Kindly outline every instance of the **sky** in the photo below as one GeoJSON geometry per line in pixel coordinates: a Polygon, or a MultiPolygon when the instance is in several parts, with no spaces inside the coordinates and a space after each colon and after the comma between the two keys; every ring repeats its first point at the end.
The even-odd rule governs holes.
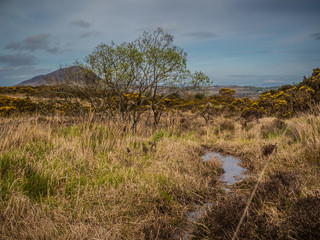
{"type": "Polygon", "coordinates": [[[87,55],[91,53],[98,44],[103,43],[110,44],[113,40],[116,44],[133,41],[145,31],[151,32],[160,27],[174,36],[174,44],[188,52],[187,63],[190,70],[204,72],[212,80],[214,85],[231,85],[276,86],[300,82],[304,76],[310,76],[314,67],[320,67],[320,0],[151,0],[0,0],[0,86],[11,86],[40,74],[45,74],[73,64],[77,61],[83,61],[87,55]]]}

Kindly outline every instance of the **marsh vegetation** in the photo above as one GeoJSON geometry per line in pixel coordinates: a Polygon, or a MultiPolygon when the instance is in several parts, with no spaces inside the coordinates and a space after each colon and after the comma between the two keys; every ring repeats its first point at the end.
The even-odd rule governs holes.
{"type": "Polygon", "coordinates": [[[188,224],[188,213],[208,201],[212,203],[210,210],[199,222],[190,237],[194,239],[227,239],[231,238],[249,195],[267,159],[262,153],[264,145],[277,143],[277,152],[270,155],[271,161],[239,233],[239,239],[275,239],[304,238],[317,239],[319,226],[319,136],[320,117],[306,113],[297,117],[283,121],[282,128],[275,127],[278,121],[273,118],[263,118],[244,128],[239,120],[232,118],[233,128],[224,128],[226,118],[217,116],[212,123],[208,124],[201,118],[193,119],[191,115],[184,114],[182,124],[178,116],[173,114],[164,119],[157,129],[140,124],[134,134],[122,123],[114,124],[90,115],[83,118],[64,116],[16,116],[1,119],[1,152],[0,159],[1,181],[1,239],[45,238],[70,239],[97,238],[104,239],[171,239],[187,230],[188,224]],[[223,172],[219,163],[209,161],[203,163],[201,156],[204,152],[204,146],[240,157],[243,165],[248,171],[249,177],[235,184],[230,192],[225,191],[219,177],[223,172]]]}

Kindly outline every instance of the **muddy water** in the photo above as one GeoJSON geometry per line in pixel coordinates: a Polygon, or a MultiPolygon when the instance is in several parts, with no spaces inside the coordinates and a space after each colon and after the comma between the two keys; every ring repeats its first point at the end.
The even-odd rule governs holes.
{"type": "MultiPolygon", "coordinates": [[[[224,181],[225,187],[223,188],[227,191],[230,191],[230,185],[231,185],[242,180],[248,176],[244,173],[244,169],[240,165],[241,159],[235,157],[230,155],[224,155],[217,152],[209,151],[202,156],[202,161],[205,162],[210,161],[216,159],[222,162],[222,168],[224,169],[224,173],[220,178],[223,183],[224,181]]],[[[206,213],[206,212],[211,206],[210,202],[204,203],[204,205],[193,211],[189,212],[187,216],[189,221],[189,231],[184,232],[183,236],[179,238],[185,240],[189,239],[191,233],[193,229],[195,224],[198,222],[202,215],[206,213]]]]}

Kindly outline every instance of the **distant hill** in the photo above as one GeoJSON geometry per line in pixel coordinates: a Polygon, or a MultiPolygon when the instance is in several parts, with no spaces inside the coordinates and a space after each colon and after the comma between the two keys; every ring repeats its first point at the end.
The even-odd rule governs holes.
{"type": "MultiPolygon", "coordinates": [[[[81,68],[76,66],[64,68],[55,71],[48,74],[36,76],[30,79],[17,84],[17,86],[30,86],[51,85],[64,83],[68,82],[71,83],[79,83],[85,79],[86,82],[89,79],[99,79],[95,76],[91,75],[91,77],[89,78],[89,75],[84,73],[81,68]]],[[[258,97],[260,93],[273,89],[277,89],[280,87],[261,87],[247,86],[225,85],[213,85],[215,86],[208,87],[206,91],[206,95],[211,95],[218,94],[219,88],[230,88],[236,91],[235,96],[239,98],[246,97],[253,98],[253,99],[258,97]]]]}
{"type": "Polygon", "coordinates": [[[76,66],[70,66],[72,67],[62,68],[60,69],[45,75],[39,75],[32,78],[24,81],[16,85],[19,86],[34,86],[47,85],[51,85],[65,83],[68,81],[75,81],[75,82],[84,77],[84,73],[82,71],[81,73],[81,68],[76,66]]]}
{"type": "Polygon", "coordinates": [[[267,87],[263,87],[247,86],[227,85],[215,85],[207,88],[207,95],[212,95],[217,94],[219,93],[219,89],[224,88],[230,88],[236,91],[235,96],[235,97],[240,98],[247,97],[253,99],[257,98],[262,92],[268,91],[272,89],[276,89],[275,90],[279,88],[279,86],[267,87]]]}

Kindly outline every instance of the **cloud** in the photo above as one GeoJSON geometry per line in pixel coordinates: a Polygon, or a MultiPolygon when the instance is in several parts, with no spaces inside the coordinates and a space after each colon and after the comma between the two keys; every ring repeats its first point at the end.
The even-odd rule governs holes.
{"type": "Polygon", "coordinates": [[[188,37],[193,37],[199,39],[205,40],[206,39],[210,39],[218,36],[218,35],[212,32],[200,31],[195,31],[193,32],[189,32],[184,35],[188,37]]]}
{"type": "Polygon", "coordinates": [[[81,20],[76,20],[71,22],[70,25],[77,26],[83,28],[90,28],[91,24],[90,23],[80,19],[81,20]]]}
{"type": "Polygon", "coordinates": [[[320,40],[320,32],[316,33],[310,34],[310,37],[314,38],[316,40],[320,40]]]}
{"type": "Polygon", "coordinates": [[[28,50],[32,51],[39,50],[43,50],[49,53],[59,53],[60,51],[58,47],[50,47],[50,42],[49,40],[50,34],[41,33],[41,34],[34,35],[26,38],[24,40],[15,42],[16,41],[12,41],[5,46],[5,49],[22,50],[28,50]]]}
{"type": "Polygon", "coordinates": [[[23,66],[19,67],[13,66],[5,66],[7,67],[0,68],[0,77],[1,75],[0,82],[0,86],[12,86],[26,80],[38,75],[45,74],[52,71],[54,69],[46,68],[39,68],[32,66],[23,66]]]}
{"type": "Polygon", "coordinates": [[[95,32],[85,32],[80,35],[80,38],[88,38],[88,37],[101,35],[101,32],[97,31],[95,32]]]}
{"type": "Polygon", "coordinates": [[[31,55],[23,54],[13,54],[9,55],[0,55],[0,63],[3,63],[7,65],[8,66],[14,67],[19,66],[28,66],[35,65],[35,61],[36,57],[31,55]]]}
{"type": "Polygon", "coordinates": [[[166,32],[175,32],[179,30],[179,28],[176,22],[155,22],[157,23],[150,24],[145,26],[141,28],[136,29],[135,32],[140,33],[144,31],[151,32],[155,31],[159,28],[161,28],[166,32]]]}
{"type": "MultiPolygon", "coordinates": [[[[144,30],[151,32],[160,27],[174,35],[176,44],[189,52],[189,66],[192,70],[197,69],[206,71],[216,77],[219,72],[226,82],[262,84],[264,80],[279,79],[272,76],[268,78],[263,76],[235,78],[227,77],[226,74],[267,74],[271,73],[288,74],[309,74],[310,66],[316,66],[319,53],[318,43],[320,31],[319,27],[320,17],[319,10],[320,0],[259,0],[231,0],[227,1],[219,0],[202,0],[198,1],[184,0],[163,0],[159,1],[139,0],[104,1],[100,0],[89,1],[79,0],[76,5],[72,0],[64,0],[62,9],[60,1],[42,1],[30,0],[22,4],[17,1],[1,1],[0,18],[3,25],[0,49],[7,45],[11,52],[0,52],[0,55],[19,53],[27,53],[37,56],[36,63],[49,66],[55,66],[59,64],[69,64],[76,59],[81,59],[101,41],[108,42],[112,40],[116,42],[131,41],[141,35],[144,30]],[[91,35],[96,31],[101,31],[101,36],[91,35]],[[63,50],[63,54],[55,55],[49,53],[62,52],[58,49],[63,50]],[[33,35],[39,33],[51,33],[46,35],[33,35]],[[33,44],[37,39],[42,45],[33,44]],[[294,39],[289,45],[287,39],[294,39]],[[55,41],[61,41],[60,45],[56,45],[55,41]],[[301,52],[282,52],[286,50],[301,52]],[[22,52],[13,52],[14,48],[22,52]],[[213,39],[216,44],[209,44],[213,39]]],[[[283,82],[291,82],[297,79],[297,76],[283,79],[283,82]]],[[[221,81],[217,77],[215,81],[221,81]]]]}

